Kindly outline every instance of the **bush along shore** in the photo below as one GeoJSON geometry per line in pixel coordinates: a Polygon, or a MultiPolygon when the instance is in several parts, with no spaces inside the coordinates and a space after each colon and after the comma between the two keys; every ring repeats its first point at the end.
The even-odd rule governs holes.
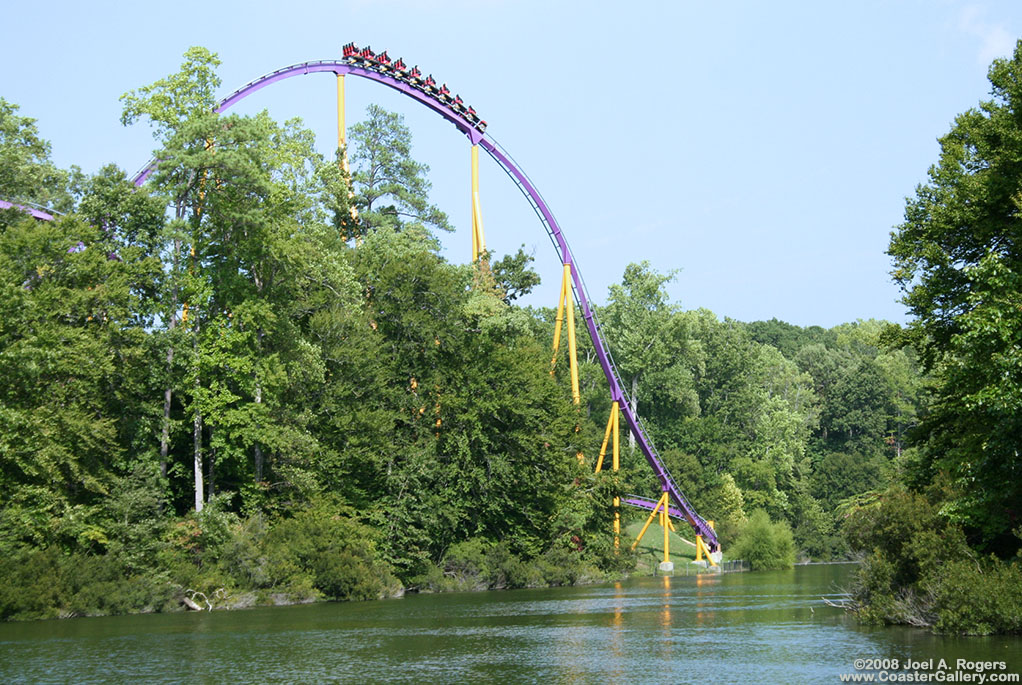
{"type": "Polygon", "coordinates": [[[107,554],[65,553],[54,547],[32,550],[0,560],[0,619],[13,620],[195,610],[232,609],[260,605],[278,605],[330,601],[356,601],[399,597],[406,592],[466,591],[589,584],[618,577],[634,563],[634,556],[625,552],[600,561],[571,548],[551,549],[535,558],[524,559],[511,552],[506,544],[475,538],[453,544],[438,564],[426,562],[405,584],[398,580],[395,567],[382,558],[377,543],[379,533],[353,519],[329,501],[323,501],[270,525],[262,515],[243,520],[209,506],[200,516],[137,531],[128,544],[112,544],[107,554]]]}

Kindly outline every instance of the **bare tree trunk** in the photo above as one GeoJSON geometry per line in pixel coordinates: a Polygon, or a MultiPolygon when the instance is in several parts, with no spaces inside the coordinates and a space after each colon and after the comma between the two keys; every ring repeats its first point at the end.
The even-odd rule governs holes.
{"type": "MultiPolygon", "coordinates": [[[[172,381],[174,349],[172,344],[168,346],[167,359],[167,368],[168,378],[164,396],[163,422],[162,426],[160,448],[160,470],[163,477],[167,477],[169,450],[170,418],[172,399],[172,381]]],[[[174,243],[172,276],[176,281],[172,291],[171,312],[168,327],[169,331],[174,331],[177,321],[177,308],[179,295],[176,280],[180,257],[181,243],[180,239],[175,238],[174,243]]],[[[183,215],[183,203],[178,202],[176,212],[178,219],[183,215]]]]}
{"type": "Polygon", "coordinates": [[[194,472],[195,512],[202,512],[204,504],[203,497],[203,471],[202,448],[202,416],[200,411],[196,410],[194,414],[193,434],[194,454],[194,460],[193,464],[194,472]]]}
{"type": "MultiPolygon", "coordinates": [[[[160,448],[160,468],[161,476],[166,478],[168,471],[169,443],[170,421],[170,411],[172,399],[172,390],[168,383],[164,397],[164,412],[160,448]]],[[[171,367],[173,359],[173,346],[168,348],[167,363],[168,369],[171,367]]]]}
{"type": "Polygon", "coordinates": [[[196,323],[193,341],[195,353],[196,376],[194,386],[195,391],[193,399],[193,459],[194,481],[195,511],[200,513],[203,509],[203,469],[202,446],[202,433],[203,423],[202,414],[197,404],[200,387],[198,337],[199,331],[196,323]]]}
{"type": "MultiPolygon", "coordinates": [[[[264,463],[264,456],[260,446],[257,442],[254,447],[255,480],[257,483],[262,481],[263,477],[264,463]]],[[[261,385],[257,382],[255,389],[255,402],[257,405],[261,404],[261,398],[262,394],[261,389],[261,385]]]]}
{"type": "Polygon", "coordinates": [[[213,446],[213,428],[209,427],[209,455],[207,460],[208,464],[207,501],[211,501],[215,493],[215,470],[216,452],[213,446]]]}

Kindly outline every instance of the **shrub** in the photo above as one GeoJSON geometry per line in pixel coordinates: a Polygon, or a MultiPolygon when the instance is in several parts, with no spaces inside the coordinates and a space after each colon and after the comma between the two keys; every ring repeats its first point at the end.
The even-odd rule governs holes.
{"type": "Polygon", "coordinates": [[[473,538],[450,546],[439,569],[419,579],[429,589],[435,591],[455,591],[533,587],[544,584],[542,575],[537,567],[524,562],[510,551],[509,546],[504,542],[495,543],[481,538],[473,538]]]}
{"type": "Polygon", "coordinates": [[[785,521],[772,522],[764,510],[756,510],[750,515],[748,523],[744,526],[730,552],[729,556],[743,559],[749,563],[754,570],[766,570],[791,568],[795,560],[795,547],[792,532],[789,525],[785,521]]]}
{"type": "Polygon", "coordinates": [[[59,615],[59,608],[65,604],[65,593],[61,581],[60,567],[61,555],[56,549],[50,548],[30,552],[0,559],[0,577],[3,581],[0,585],[0,619],[25,619],[52,618],[59,615]]]}
{"type": "Polygon", "coordinates": [[[282,520],[272,527],[266,537],[267,577],[272,586],[285,590],[293,585],[304,586],[310,580],[313,587],[325,596],[337,600],[365,600],[395,595],[401,591],[400,582],[395,578],[388,564],[377,559],[373,542],[375,531],[340,513],[337,507],[328,503],[319,503],[289,519],[282,520]]]}
{"type": "Polygon", "coordinates": [[[861,507],[851,514],[845,524],[845,533],[853,550],[866,555],[851,590],[859,618],[869,624],[898,623],[932,627],[941,632],[979,635],[1022,632],[1022,569],[1016,563],[1001,561],[994,557],[979,561],[959,527],[948,524],[922,496],[892,488],[872,504],[861,507]]]}
{"type": "Polygon", "coordinates": [[[977,635],[1022,632],[1022,567],[991,557],[985,564],[969,559],[950,561],[931,571],[921,585],[928,588],[933,599],[933,609],[936,615],[935,629],[942,632],[977,635]]]}
{"type": "MultiPolygon", "coordinates": [[[[862,555],[870,555],[877,551],[882,552],[887,560],[893,564],[893,583],[897,586],[908,586],[918,579],[920,571],[917,557],[907,548],[918,535],[924,531],[943,528],[943,522],[938,519],[932,506],[922,496],[899,489],[891,489],[881,494],[876,502],[858,508],[849,514],[844,524],[844,533],[852,551],[862,555]]],[[[933,545],[932,550],[940,549],[940,545],[933,545]]]]}
{"type": "Polygon", "coordinates": [[[100,556],[74,555],[63,558],[61,580],[68,598],[62,614],[78,616],[93,616],[157,611],[169,601],[174,592],[172,586],[161,578],[142,574],[126,574],[120,558],[109,554],[100,556]]]}
{"type": "Polygon", "coordinates": [[[606,577],[604,573],[580,554],[564,547],[555,545],[537,560],[539,568],[547,584],[553,586],[563,586],[595,582],[606,577]]]}
{"type": "Polygon", "coordinates": [[[165,606],[173,594],[173,587],[163,579],[155,575],[125,574],[121,560],[113,555],[64,554],[52,547],[0,560],[0,576],[5,580],[0,586],[0,619],[32,619],[74,616],[90,616],[157,611],[165,606]]]}

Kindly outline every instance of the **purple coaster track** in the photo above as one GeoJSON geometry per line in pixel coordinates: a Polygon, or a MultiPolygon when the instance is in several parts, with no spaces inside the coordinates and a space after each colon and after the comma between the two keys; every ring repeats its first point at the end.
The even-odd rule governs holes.
{"type": "Polygon", "coordinates": [[[30,207],[12,203],[7,201],[0,200],[0,209],[17,209],[27,213],[36,219],[46,221],[51,221],[55,218],[50,214],[46,212],[30,207]]]}
{"type": "MultiPolygon", "coordinates": [[[[639,417],[632,411],[629,399],[620,380],[609,349],[600,332],[601,327],[590,303],[590,298],[576,262],[560,227],[548,206],[534,185],[506,151],[465,117],[437,98],[391,75],[340,60],[321,60],[290,65],[253,80],[221,101],[215,111],[222,112],[253,93],[273,83],[295,76],[319,72],[357,76],[378,82],[404,94],[436,112],[466,135],[472,143],[482,146],[512,179],[526,197],[544,225],[564,264],[570,264],[575,295],[611,391],[611,399],[618,402],[627,426],[635,437],[643,454],[653,470],[663,490],[677,504],[677,508],[670,508],[671,515],[686,519],[712,552],[719,550],[719,542],[713,529],[697,514],[673,479],[657,453],[639,417]]],[[[157,160],[152,160],[132,179],[135,185],[141,185],[157,166],[157,160]]]]}
{"type": "MultiPolygon", "coordinates": [[[[641,508],[650,511],[654,510],[658,504],[658,500],[654,500],[634,495],[630,495],[621,499],[621,502],[632,507],[641,508]]],[[[670,516],[677,518],[684,518],[683,512],[675,507],[668,506],[668,512],[670,516]]]]}

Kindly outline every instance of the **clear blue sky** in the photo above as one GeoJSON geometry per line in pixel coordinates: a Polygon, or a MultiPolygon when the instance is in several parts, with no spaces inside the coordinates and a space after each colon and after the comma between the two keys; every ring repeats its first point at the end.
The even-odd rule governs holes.
{"type": "MultiPolygon", "coordinates": [[[[110,161],[131,172],[147,161],[153,146],[146,127],[121,128],[119,95],[175,71],[187,46],[200,44],[220,53],[224,94],[264,73],[294,62],[339,57],[342,44],[352,40],[416,63],[464,97],[490,124],[489,132],[510,151],[539,187],[565,231],[593,296],[600,303],[629,262],[646,259],[659,270],[681,269],[670,293],[685,308],[703,307],[743,321],[777,317],[796,324],[829,326],[859,318],[906,319],[885,252],[890,230],[901,221],[905,198],[923,180],[955,115],[988,97],[987,66],[994,57],[1009,55],[1022,30],[1022,3],[1015,0],[861,0],[857,2],[568,2],[521,0],[409,0],[272,3],[183,1],[173,3],[65,2],[8,4],[0,50],[0,94],[36,119],[58,165],[78,164],[89,173],[110,161]]],[[[349,78],[349,125],[372,101],[403,113],[415,137],[414,155],[432,167],[433,197],[459,229],[444,241],[449,258],[461,261],[470,253],[469,145],[453,126],[377,84],[349,78]]],[[[530,303],[553,305],[558,287],[557,259],[530,208],[495,163],[484,160],[481,192],[488,245],[500,254],[523,244],[534,250],[544,283],[530,303]]],[[[329,75],[309,75],[267,88],[243,103],[242,111],[269,110],[278,120],[300,115],[317,134],[324,152],[334,146],[334,83],[329,75]]]]}

